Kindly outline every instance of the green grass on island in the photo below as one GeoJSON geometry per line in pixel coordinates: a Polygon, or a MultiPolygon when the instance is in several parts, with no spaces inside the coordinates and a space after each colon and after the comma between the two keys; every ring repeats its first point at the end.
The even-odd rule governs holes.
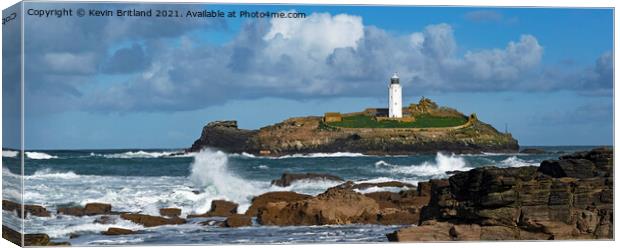
{"type": "Polygon", "coordinates": [[[417,119],[413,122],[402,122],[391,120],[376,121],[371,117],[364,115],[357,115],[344,117],[341,122],[336,122],[326,123],[331,126],[346,128],[425,128],[448,127],[452,127],[462,125],[467,122],[467,118],[463,117],[445,117],[426,115],[421,115],[414,117],[417,119]]]}

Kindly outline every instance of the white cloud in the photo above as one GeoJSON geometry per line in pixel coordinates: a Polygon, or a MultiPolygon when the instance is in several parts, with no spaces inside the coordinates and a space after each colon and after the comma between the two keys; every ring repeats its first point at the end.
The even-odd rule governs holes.
{"type": "Polygon", "coordinates": [[[270,44],[267,48],[269,54],[275,55],[287,54],[295,57],[300,56],[309,56],[316,60],[324,59],[336,49],[341,48],[350,47],[355,49],[359,40],[363,38],[364,32],[364,28],[361,17],[342,14],[333,16],[327,13],[314,13],[303,19],[271,19],[271,29],[263,36],[264,40],[270,44]]]}
{"type": "Polygon", "coordinates": [[[49,69],[50,69],[57,73],[62,74],[66,73],[77,74],[88,74],[96,72],[96,57],[94,53],[74,53],[62,52],[60,53],[49,53],[45,54],[43,58],[49,69]]]}

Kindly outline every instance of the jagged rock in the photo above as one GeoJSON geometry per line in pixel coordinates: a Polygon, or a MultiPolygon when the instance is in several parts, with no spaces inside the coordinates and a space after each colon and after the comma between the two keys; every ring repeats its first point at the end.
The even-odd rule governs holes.
{"type": "Polygon", "coordinates": [[[368,183],[361,183],[353,185],[352,188],[362,190],[373,187],[387,187],[406,188],[404,187],[411,188],[415,188],[415,185],[408,183],[396,181],[386,181],[388,182],[368,183]]]}
{"type": "Polygon", "coordinates": [[[214,147],[222,150],[226,152],[239,153],[247,151],[251,149],[248,143],[251,137],[258,133],[255,131],[239,129],[238,130],[237,121],[230,120],[228,121],[217,121],[209,123],[205,126],[203,128],[200,138],[194,142],[194,144],[186,151],[191,152],[197,152],[206,147],[214,147]]]}
{"type": "Polygon", "coordinates": [[[328,174],[308,173],[303,174],[289,173],[283,173],[280,179],[272,180],[271,184],[282,187],[286,187],[290,186],[294,182],[300,180],[321,180],[340,181],[344,181],[343,179],[337,176],[332,175],[328,174]]]}
{"type": "Polygon", "coordinates": [[[186,216],[189,218],[204,217],[227,217],[229,216],[237,213],[238,204],[233,202],[222,200],[213,200],[211,204],[211,208],[210,209],[207,213],[201,214],[196,214],[186,216]]]}
{"type": "Polygon", "coordinates": [[[537,148],[527,148],[522,150],[518,153],[527,154],[545,154],[546,152],[545,150],[537,148]]]}
{"type": "Polygon", "coordinates": [[[284,202],[268,203],[258,216],[258,223],[265,225],[314,225],[337,224],[364,223],[372,223],[376,222],[376,214],[379,210],[379,206],[373,199],[349,189],[343,189],[334,187],[315,197],[304,200],[292,202],[284,202]]]}
{"type": "Polygon", "coordinates": [[[102,232],[103,235],[127,235],[134,234],[135,232],[135,231],[127,229],[121,228],[111,227],[106,230],[107,231],[102,232]]]}
{"type": "MultiPolygon", "coordinates": [[[[44,207],[43,206],[35,205],[24,205],[24,212],[26,216],[29,214],[40,217],[49,217],[50,215],[49,211],[44,207]]],[[[16,212],[17,216],[21,218],[21,213],[22,211],[21,204],[17,203],[7,200],[3,200],[2,203],[2,209],[6,211],[16,212]]]]}
{"type": "MultiPolygon", "coordinates": [[[[613,173],[608,165],[613,163],[613,152],[608,149],[595,149],[591,151],[562,156],[559,160],[546,160],[538,167],[498,168],[492,167],[478,168],[455,174],[448,179],[430,180],[430,200],[427,206],[422,208],[419,227],[412,227],[387,235],[393,240],[446,240],[445,235],[433,236],[425,236],[424,232],[434,229],[444,230],[446,225],[451,225],[450,240],[514,240],[579,239],[611,239],[613,231],[613,173]]],[[[429,186],[419,183],[418,188],[429,186]]]]}
{"type": "Polygon", "coordinates": [[[233,227],[251,226],[252,224],[252,219],[250,216],[239,214],[233,214],[226,219],[223,224],[224,227],[233,227]]]}
{"type": "Polygon", "coordinates": [[[164,225],[172,225],[185,224],[187,220],[180,218],[166,218],[158,216],[152,216],[143,214],[131,213],[124,213],[119,216],[123,219],[129,220],[135,223],[140,224],[146,227],[150,227],[164,225]]]}
{"type": "Polygon", "coordinates": [[[594,163],[588,160],[584,159],[563,159],[561,160],[546,160],[542,162],[539,168],[539,171],[547,175],[557,178],[565,177],[580,178],[589,178],[597,176],[597,171],[594,163]]]}
{"type": "Polygon", "coordinates": [[[268,203],[283,202],[292,202],[307,199],[311,197],[310,195],[301,194],[294,192],[280,191],[278,192],[268,192],[253,198],[251,205],[245,213],[248,216],[256,216],[268,203]]]}
{"type": "Polygon", "coordinates": [[[159,212],[161,216],[172,217],[179,217],[181,214],[181,209],[177,208],[161,208],[159,211],[159,212]]]}

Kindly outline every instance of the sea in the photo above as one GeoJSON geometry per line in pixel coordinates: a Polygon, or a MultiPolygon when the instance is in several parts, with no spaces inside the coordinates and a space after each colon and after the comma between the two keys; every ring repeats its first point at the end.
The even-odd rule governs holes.
{"type": "MultiPolygon", "coordinates": [[[[280,178],[283,172],[300,173],[310,172],[331,174],[356,182],[378,182],[395,180],[416,184],[421,181],[448,177],[447,171],[462,171],[485,166],[507,167],[538,166],[545,159],[555,159],[564,154],[592,149],[584,146],[557,146],[553,147],[521,147],[544,149],[544,154],[498,153],[466,154],[439,153],[426,155],[404,156],[377,156],[343,152],[333,153],[299,154],[276,157],[260,157],[249,154],[230,154],[208,148],[200,152],[178,155],[180,149],[130,150],[61,150],[25,151],[24,185],[24,199],[26,204],[42,205],[52,212],[51,217],[28,216],[25,221],[25,233],[47,233],[53,241],[66,241],[78,246],[125,245],[210,244],[278,244],[301,243],[356,243],[387,242],[386,234],[404,226],[363,225],[292,226],[288,227],[262,226],[255,223],[250,227],[232,228],[200,225],[200,221],[223,220],[223,218],[191,218],[187,224],[162,226],[149,228],[115,217],[113,224],[94,223],[97,216],[76,217],[55,214],[58,206],[78,206],[93,202],[111,203],[113,211],[139,212],[159,216],[159,208],[172,207],[182,208],[182,217],[194,213],[203,213],[209,210],[212,200],[223,199],[239,203],[239,212],[243,213],[249,206],[253,197],[269,191],[293,191],[306,194],[316,195],[342,182],[324,180],[298,181],[287,187],[271,186],[271,180],[280,178]],[[110,227],[119,227],[138,231],[133,235],[107,236],[100,233],[110,227]]],[[[4,150],[2,159],[3,199],[21,201],[21,190],[19,152],[4,150]]],[[[12,214],[3,210],[4,225],[18,229],[21,221],[12,214]]],[[[359,192],[388,191],[398,192],[400,188],[381,188],[373,187],[359,192]]]]}

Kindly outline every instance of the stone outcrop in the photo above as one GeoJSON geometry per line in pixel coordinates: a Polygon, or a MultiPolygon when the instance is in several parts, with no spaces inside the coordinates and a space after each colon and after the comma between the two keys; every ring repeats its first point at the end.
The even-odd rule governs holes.
{"type": "Polygon", "coordinates": [[[189,218],[204,217],[227,217],[237,213],[238,204],[236,203],[224,200],[213,200],[211,204],[211,208],[210,209],[207,213],[201,214],[196,214],[186,216],[189,218]]]}
{"type": "Polygon", "coordinates": [[[411,227],[389,234],[388,238],[395,241],[448,240],[505,240],[560,239],[613,239],[613,151],[608,149],[596,149],[592,151],[563,156],[558,160],[543,161],[540,167],[529,167],[507,168],[485,167],[455,174],[448,179],[430,181],[430,200],[428,205],[422,209],[419,227],[411,227]],[[432,229],[434,234],[428,234],[432,229]]]}
{"type": "MultiPolygon", "coordinates": [[[[27,218],[28,214],[35,216],[42,217],[49,217],[50,215],[49,211],[46,208],[42,206],[36,205],[24,205],[24,212],[27,218]]],[[[17,216],[21,218],[22,211],[21,204],[17,203],[7,200],[3,200],[2,203],[2,209],[6,211],[10,211],[18,213],[17,214],[17,216]]]]}
{"type": "Polygon", "coordinates": [[[272,180],[271,184],[282,187],[286,187],[290,186],[294,182],[300,180],[321,180],[340,181],[344,181],[343,179],[337,176],[332,175],[328,174],[308,173],[288,173],[284,172],[280,179],[272,180]]]}
{"type": "Polygon", "coordinates": [[[267,203],[265,207],[258,213],[258,223],[265,225],[315,225],[338,224],[365,223],[374,223],[376,220],[376,214],[379,209],[379,204],[374,200],[350,189],[344,189],[337,187],[333,187],[315,197],[303,200],[292,202],[283,202],[267,203]]]}
{"type": "Polygon", "coordinates": [[[57,213],[65,215],[81,216],[88,215],[86,216],[99,215],[112,214],[111,208],[113,207],[109,204],[103,203],[88,203],[83,207],[60,207],[57,209],[57,213]]]}
{"type": "Polygon", "coordinates": [[[226,152],[239,153],[249,150],[253,150],[248,141],[258,132],[256,131],[239,129],[237,125],[237,121],[231,120],[227,121],[217,121],[207,124],[203,129],[200,138],[194,142],[189,151],[195,152],[200,150],[205,147],[216,147],[226,152]]]}
{"type": "Polygon", "coordinates": [[[111,227],[101,233],[104,235],[126,235],[135,234],[135,231],[128,229],[112,227],[111,227]]]}
{"type": "Polygon", "coordinates": [[[265,208],[268,203],[285,202],[293,202],[307,199],[312,197],[309,195],[301,194],[294,192],[282,191],[277,192],[268,192],[253,198],[251,205],[245,213],[245,215],[250,216],[257,216],[258,212],[265,208]]]}
{"type": "Polygon", "coordinates": [[[341,128],[328,126],[323,122],[322,117],[311,116],[293,118],[255,130],[249,130],[239,129],[236,121],[219,121],[208,123],[203,129],[201,135],[187,151],[196,152],[208,147],[219,149],[228,152],[240,153],[244,152],[256,155],[269,156],[279,156],[292,154],[307,153],[352,152],[367,154],[386,155],[434,153],[439,151],[459,153],[500,152],[517,152],[519,148],[518,143],[511,135],[498,132],[495,128],[478,120],[463,128],[418,129],[414,132],[408,129],[376,128],[341,128]]]}
{"type": "Polygon", "coordinates": [[[232,228],[246,226],[251,226],[252,224],[252,219],[250,216],[239,214],[234,214],[230,216],[222,223],[223,228],[224,227],[230,227],[232,228]]]}
{"type": "Polygon", "coordinates": [[[124,213],[119,216],[123,219],[131,221],[135,223],[140,224],[146,227],[151,227],[165,225],[174,225],[185,224],[187,220],[180,218],[167,218],[159,216],[154,216],[142,214],[134,213],[124,213]]]}

